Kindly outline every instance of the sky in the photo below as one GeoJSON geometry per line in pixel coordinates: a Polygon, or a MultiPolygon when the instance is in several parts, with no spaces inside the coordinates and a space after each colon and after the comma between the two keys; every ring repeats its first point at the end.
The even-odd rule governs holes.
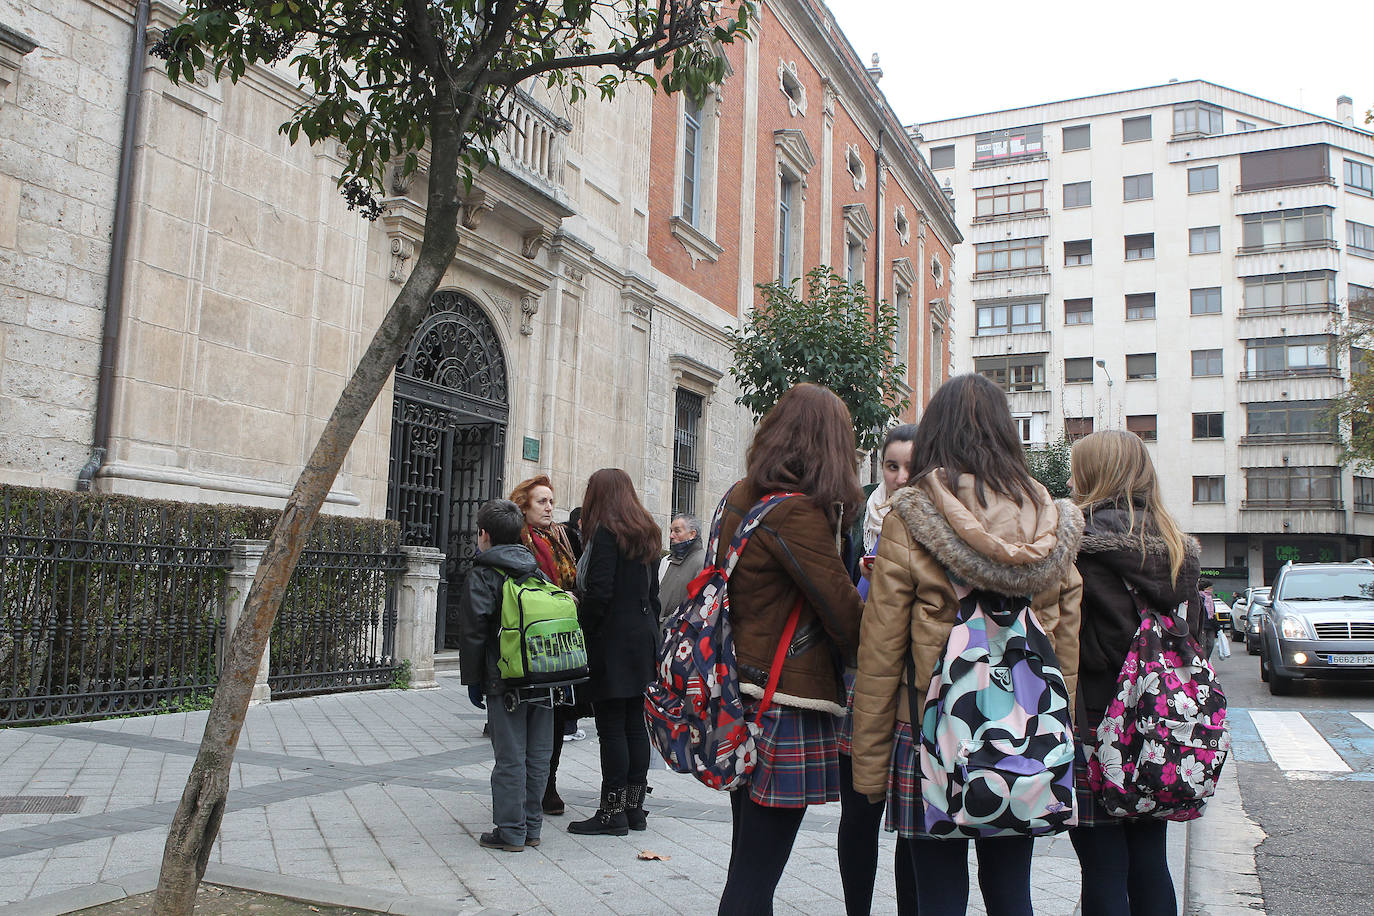
{"type": "Polygon", "coordinates": [[[1166,83],[1200,79],[1335,119],[1337,97],[1343,94],[1354,99],[1356,126],[1364,126],[1365,113],[1374,105],[1374,68],[1369,67],[1374,36],[1374,3],[1369,0],[1245,0],[1163,0],[1130,4],[1071,0],[955,0],[941,3],[916,0],[826,0],[855,50],[865,63],[877,52],[884,74],[879,85],[903,123],[912,124],[1166,83]]]}

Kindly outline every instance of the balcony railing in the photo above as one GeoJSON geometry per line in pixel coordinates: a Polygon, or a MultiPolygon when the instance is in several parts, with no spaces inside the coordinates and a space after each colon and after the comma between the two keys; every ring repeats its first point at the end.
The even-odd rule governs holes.
{"type": "Polygon", "coordinates": [[[518,91],[512,95],[509,103],[508,124],[501,143],[505,153],[501,164],[508,169],[528,172],[550,185],[561,188],[566,157],[566,138],[572,127],[571,123],[550,111],[526,93],[518,91]]]}
{"type": "Polygon", "coordinates": [[[1013,268],[984,271],[975,271],[972,276],[973,280],[996,279],[1026,276],[1049,275],[1049,268],[1044,266],[1013,268]]]}
{"type": "Polygon", "coordinates": [[[1237,249],[1237,255],[1247,255],[1289,251],[1323,249],[1340,250],[1336,239],[1318,239],[1316,240],[1305,240],[1253,246],[1242,246],[1237,249]]]}
{"type": "Polygon", "coordinates": [[[1026,219],[1044,218],[1048,215],[1048,210],[1044,208],[1020,211],[1010,213],[976,216],[970,221],[975,225],[1026,219]]]}
{"type": "Polygon", "coordinates": [[[1337,440],[1334,432],[1308,432],[1300,433],[1254,434],[1241,436],[1238,443],[1242,446],[1280,445],[1299,444],[1336,444],[1337,440]]]}
{"type": "Polygon", "coordinates": [[[1048,153],[1042,152],[1024,154],[1016,156],[1004,157],[974,162],[972,169],[978,169],[989,168],[1031,161],[1048,160],[1048,153]]]}
{"type": "Polygon", "coordinates": [[[1241,185],[1236,186],[1235,193],[1239,194],[1286,188],[1291,188],[1326,185],[1334,187],[1338,184],[1334,177],[1326,176],[1324,177],[1284,180],[1251,186],[1241,185]]]}
{"type": "Polygon", "coordinates": [[[1238,317],[1261,317],[1279,315],[1299,315],[1304,314],[1341,313],[1341,306],[1337,303],[1305,303],[1275,306],[1243,307],[1238,311],[1238,317]]]}
{"type": "Polygon", "coordinates": [[[1244,371],[1239,374],[1240,381],[1271,379],[1311,377],[1340,377],[1340,370],[1336,367],[1305,367],[1298,368],[1244,371]]]}
{"type": "Polygon", "coordinates": [[[1279,498],[1247,499],[1243,500],[1241,506],[1242,510],[1269,509],[1317,509],[1340,510],[1344,508],[1342,499],[1337,498],[1279,498]]]}

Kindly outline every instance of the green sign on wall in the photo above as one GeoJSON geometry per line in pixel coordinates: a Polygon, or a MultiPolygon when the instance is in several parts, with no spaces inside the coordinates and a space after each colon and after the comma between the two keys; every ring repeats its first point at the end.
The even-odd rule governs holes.
{"type": "Polygon", "coordinates": [[[522,459],[529,461],[538,461],[540,457],[541,441],[537,438],[525,436],[523,439],[522,459]]]}

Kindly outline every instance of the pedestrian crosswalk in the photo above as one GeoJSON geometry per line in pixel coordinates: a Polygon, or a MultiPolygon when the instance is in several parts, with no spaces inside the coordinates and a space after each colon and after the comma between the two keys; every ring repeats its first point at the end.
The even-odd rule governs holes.
{"type": "Polygon", "coordinates": [[[1271,762],[1291,779],[1351,779],[1374,780],[1374,713],[1325,710],[1255,710],[1232,708],[1228,714],[1234,754],[1238,759],[1255,762],[1271,762]]]}

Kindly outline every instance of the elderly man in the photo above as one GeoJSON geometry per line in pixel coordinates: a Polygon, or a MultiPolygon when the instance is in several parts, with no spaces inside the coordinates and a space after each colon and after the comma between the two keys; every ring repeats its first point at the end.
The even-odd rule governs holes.
{"type": "Polygon", "coordinates": [[[679,514],[672,519],[669,529],[669,550],[660,567],[660,597],[662,609],[660,623],[687,598],[687,586],[703,569],[705,558],[705,551],[700,532],[700,523],[696,517],[686,514],[679,514]]]}

